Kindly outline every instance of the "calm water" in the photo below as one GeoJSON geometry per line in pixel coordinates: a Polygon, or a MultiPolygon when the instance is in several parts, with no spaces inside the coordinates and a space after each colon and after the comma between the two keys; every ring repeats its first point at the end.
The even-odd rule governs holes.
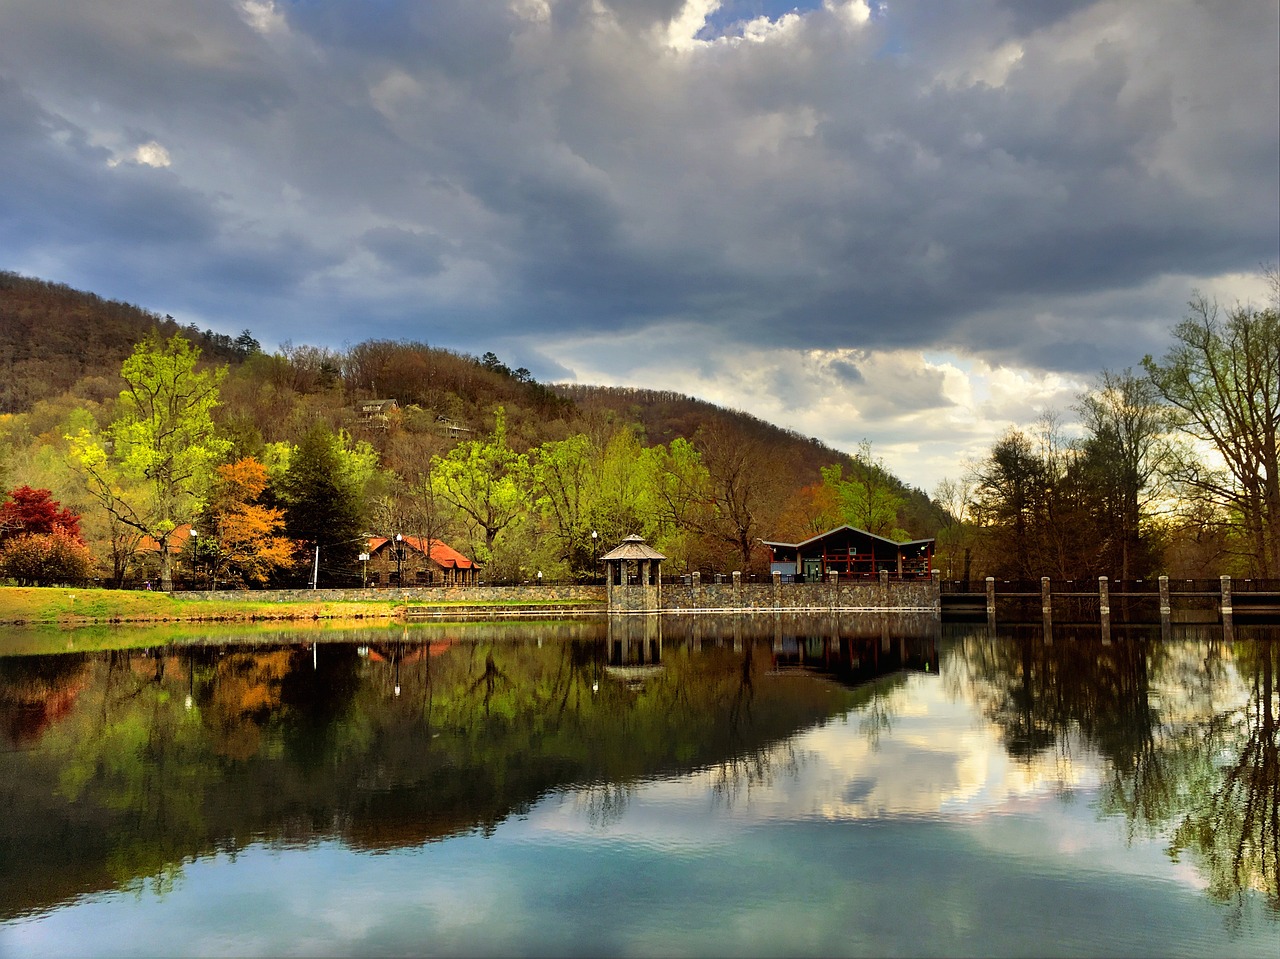
{"type": "Polygon", "coordinates": [[[349,630],[0,634],[0,706],[0,955],[734,955],[1278,955],[1277,822],[1280,818],[1280,629],[1157,633],[1084,631],[989,636],[985,628],[848,616],[624,621],[521,625],[477,623],[349,630]]]}

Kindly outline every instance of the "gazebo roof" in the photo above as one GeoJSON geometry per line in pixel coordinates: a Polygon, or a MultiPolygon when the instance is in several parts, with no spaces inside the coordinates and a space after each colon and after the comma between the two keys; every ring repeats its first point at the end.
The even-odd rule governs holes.
{"type": "Polygon", "coordinates": [[[664,560],[668,558],[653,549],[637,534],[628,535],[617,547],[600,557],[602,561],[619,560],[664,560]]]}

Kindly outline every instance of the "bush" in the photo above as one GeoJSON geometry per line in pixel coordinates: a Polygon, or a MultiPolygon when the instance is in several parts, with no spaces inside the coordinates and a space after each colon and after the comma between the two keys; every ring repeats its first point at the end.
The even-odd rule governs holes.
{"type": "Polygon", "coordinates": [[[88,547],[75,536],[63,528],[55,528],[53,532],[42,534],[23,533],[6,539],[0,549],[0,578],[14,579],[22,586],[44,586],[65,582],[74,582],[88,578],[93,568],[93,560],[88,547]]]}

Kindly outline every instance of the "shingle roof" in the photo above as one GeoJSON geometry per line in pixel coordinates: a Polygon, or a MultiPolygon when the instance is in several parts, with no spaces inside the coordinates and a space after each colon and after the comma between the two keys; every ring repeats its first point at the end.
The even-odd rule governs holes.
{"type": "Polygon", "coordinates": [[[665,560],[667,557],[653,549],[638,535],[633,534],[628,536],[615,548],[601,557],[601,560],[665,560]]]}
{"type": "MultiPolygon", "coordinates": [[[[438,539],[430,539],[430,559],[445,568],[457,568],[461,569],[478,568],[478,564],[438,539]]],[[[415,536],[404,536],[403,541],[408,547],[419,553],[425,555],[428,551],[426,538],[415,536]]],[[[390,541],[388,537],[370,537],[368,551],[372,554],[390,541]]]]}

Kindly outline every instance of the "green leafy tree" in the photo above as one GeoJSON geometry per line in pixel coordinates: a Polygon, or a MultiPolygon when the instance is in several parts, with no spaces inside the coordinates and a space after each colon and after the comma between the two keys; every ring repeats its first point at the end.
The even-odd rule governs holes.
{"type": "Polygon", "coordinates": [[[592,526],[591,520],[592,510],[598,491],[597,473],[601,453],[585,434],[576,434],[564,440],[546,442],[535,453],[532,463],[532,476],[536,497],[536,505],[555,542],[557,557],[575,578],[594,574],[591,536],[592,526]]]}
{"type": "Polygon", "coordinates": [[[658,531],[653,544],[668,557],[670,567],[674,570],[686,570],[712,564],[707,538],[716,516],[709,472],[703,463],[701,453],[687,440],[677,436],[665,447],[659,445],[646,451],[646,459],[652,461],[653,494],[658,520],[658,531]]]}
{"type": "Polygon", "coordinates": [[[1176,480],[1192,493],[1205,496],[1222,508],[1222,517],[1243,542],[1242,551],[1253,573],[1263,577],[1280,575],[1280,303],[1280,278],[1274,269],[1269,272],[1274,303],[1266,310],[1240,305],[1220,317],[1218,305],[1197,293],[1190,302],[1190,315],[1173,330],[1174,345],[1159,363],[1148,355],[1142,364],[1159,394],[1175,410],[1177,426],[1215,451],[1222,464],[1220,468],[1207,467],[1199,460],[1185,459],[1173,470],[1176,480]]]}
{"type": "Polygon", "coordinates": [[[168,544],[176,527],[195,518],[216,466],[231,446],[216,433],[212,412],[219,402],[219,386],[226,374],[226,368],[198,369],[199,350],[177,333],[164,342],[154,330],[122,365],[121,374],[127,385],[119,398],[119,415],[101,438],[84,429],[70,438],[73,458],[84,476],[90,494],[119,522],[154,540],[159,550],[162,588],[172,589],[172,558],[168,544]]]}
{"type": "Polygon", "coordinates": [[[607,441],[598,468],[598,493],[592,506],[592,528],[597,529],[602,540],[610,548],[627,535],[636,534],[653,541],[659,530],[659,512],[656,500],[653,454],[642,444],[634,429],[625,427],[614,431],[607,441]]]}
{"type": "Polygon", "coordinates": [[[433,460],[431,482],[436,493],[470,520],[483,538],[482,562],[492,558],[495,538],[526,510],[531,497],[530,473],[527,456],[515,452],[507,443],[504,408],[497,407],[494,430],[488,438],[461,442],[446,455],[433,460]]]}
{"type": "Polygon", "coordinates": [[[287,452],[287,465],[279,482],[279,495],[285,506],[285,529],[288,536],[304,547],[305,554],[299,558],[301,565],[313,558],[318,547],[322,557],[316,581],[328,585],[346,581],[357,568],[357,557],[361,549],[362,495],[360,480],[364,468],[346,449],[341,435],[335,433],[322,423],[315,423],[304,435],[296,447],[287,452]]]}
{"type": "Polygon", "coordinates": [[[840,464],[833,464],[820,470],[824,483],[836,494],[845,523],[882,537],[901,541],[911,537],[899,527],[899,513],[905,501],[882,462],[873,456],[870,443],[865,440],[860,444],[850,476],[846,477],[840,464]]]}

